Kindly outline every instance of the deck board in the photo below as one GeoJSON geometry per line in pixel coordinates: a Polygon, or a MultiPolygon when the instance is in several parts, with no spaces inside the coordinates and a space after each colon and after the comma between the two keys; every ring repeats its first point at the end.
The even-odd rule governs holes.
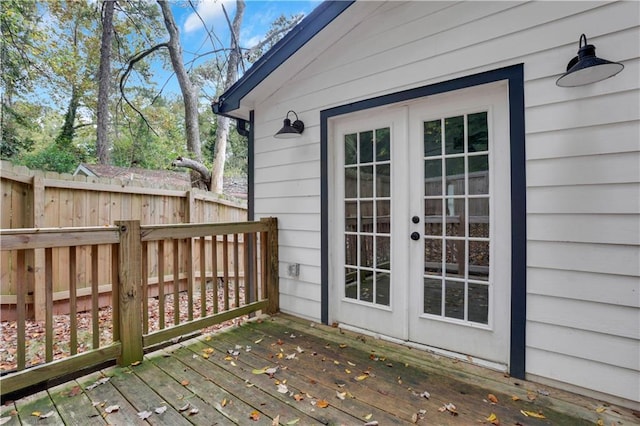
{"type": "Polygon", "coordinates": [[[491,424],[487,417],[495,413],[501,424],[542,425],[593,425],[601,418],[604,424],[629,425],[638,423],[632,412],[530,382],[507,377],[503,374],[407,347],[285,315],[277,315],[208,336],[202,336],[146,355],[142,363],[135,366],[109,368],[34,394],[2,407],[0,417],[10,420],[5,424],[132,425],[141,424],[162,425],[272,425],[276,420],[283,425],[356,425],[376,421],[380,425],[454,425],[491,424]],[[457,406],[457,416],[439,410],[447,402],[457,406]],[[544,413],[545,419],[526,418],[520,410],[544,413]],[[92,390],[86,388],[103,377],[110,379],[92,390]],[[108,405],[118,405],[120,409],[110,414],[104,413],[108,405]],[[48,419],[38,419],[33,412],[52,413],[48,419]],[[278,367],[273,375],[258,371],[270,367],[278,367]],[[499,398],[496,405],[488,401],[489,392],[499,398]],[[146,420],[139,419],[138,412],[152,412],[146,420]],[[168,407],[163,413],[156,413],[155,408],[168,407]],[[197,413],[189,415],[192,407],[199,409],[197,413]],[[548,391],[549,395],[541,395],[538,390],[548,391]]]}

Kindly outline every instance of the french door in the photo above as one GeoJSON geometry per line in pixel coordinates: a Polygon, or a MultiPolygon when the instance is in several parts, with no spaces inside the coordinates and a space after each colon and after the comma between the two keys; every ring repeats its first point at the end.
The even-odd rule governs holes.
{"type": "Polygon", "coordinates": [[[332,164],[330,186],[333,190],[330,245],[331,295],[330,316],[333,321],[378,334],[488,361],[506,366],[509,359],[511,238],[508,103],[506,83],[499,82],[432,96],[419,100],[344,116],[333,121],[332,164]]]}

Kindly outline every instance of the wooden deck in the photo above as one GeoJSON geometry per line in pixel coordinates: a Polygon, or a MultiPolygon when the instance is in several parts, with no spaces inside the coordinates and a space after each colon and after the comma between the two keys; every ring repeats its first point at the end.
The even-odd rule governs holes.
{"type": "Polygon", "coordinates": [[[638,424],[640,418],[630,411],[533,383],[506,377],[502,374],[416,350],[284,315],[248,323],[211,336],[203,336],[147,355],[139,365],[122,368],[110,368],[26,397],[2,407],[0,424],[134,425],[139,424],[170,425],[194,424],[199,425],[258,424],[308,425],[321,424],[350,425],[378,424],[467,425],[481,424],[524,425],[638,424]],[[443,408],[447,404],[455,405],[455,414],[443,408]],[[544,415],[543,419],[525,415],[526,412],[544,415]],[[148,418],[142,420],[139,413],[147,411],[148,418]]]}

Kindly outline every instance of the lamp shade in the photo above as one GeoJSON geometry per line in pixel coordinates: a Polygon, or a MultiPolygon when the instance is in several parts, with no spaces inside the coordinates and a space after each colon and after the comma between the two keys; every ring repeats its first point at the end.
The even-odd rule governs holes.
{"type": "Polygon", "coordinates": [[[289,111],[287,114],[287,118],[285,118],[283,122],[283,126],[274,136],[275,138],[282,139],[289,139],[301,137],[301,135],[304,130],[304,123],[298,119],[297,114],[293,111],[289,111]],[[292,123],[288,117],[290,112],[296,116],[296,120],[292,123]]]}
{"type": "Polygon", "coordinates": [[[582,34],[580,40],[578,55],[571,60],[567,67],[567,71],[555,83],[561,87],[575,87],[594,83],[614,76],[623,70],[624,65],[599,58],[595,54],[595,46],[587,43],[586,35],[582,34]]]}

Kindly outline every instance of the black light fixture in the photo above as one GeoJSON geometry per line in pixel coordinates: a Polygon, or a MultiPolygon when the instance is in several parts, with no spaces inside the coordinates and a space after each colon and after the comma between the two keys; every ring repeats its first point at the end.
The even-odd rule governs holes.
{"type": "Polygon", "coordinates": [[[623,70],[624,65],[599,58],[595,54],[595,46],[587,43],[587,38],[583,33],[579,40],[579,47],[578,56],[574,57],[567,65],[567,71],[556,81],[556,85],[562,87],[573,87],[585,85],[597,82],[614,76],[623,70]]]}
{"type": "Polygon", "coordinates": [[[287,112],[287,113],[283,126],[274,136],[275,138],[284,139],[288,139],[300,137],[304,129],[304,123],[298,119],[297,114],[291,110],[287,112]],[[295,120],[292,124],[290,119],[288,118],[290,113],[293,113],[295,116],[295,120]]]}

